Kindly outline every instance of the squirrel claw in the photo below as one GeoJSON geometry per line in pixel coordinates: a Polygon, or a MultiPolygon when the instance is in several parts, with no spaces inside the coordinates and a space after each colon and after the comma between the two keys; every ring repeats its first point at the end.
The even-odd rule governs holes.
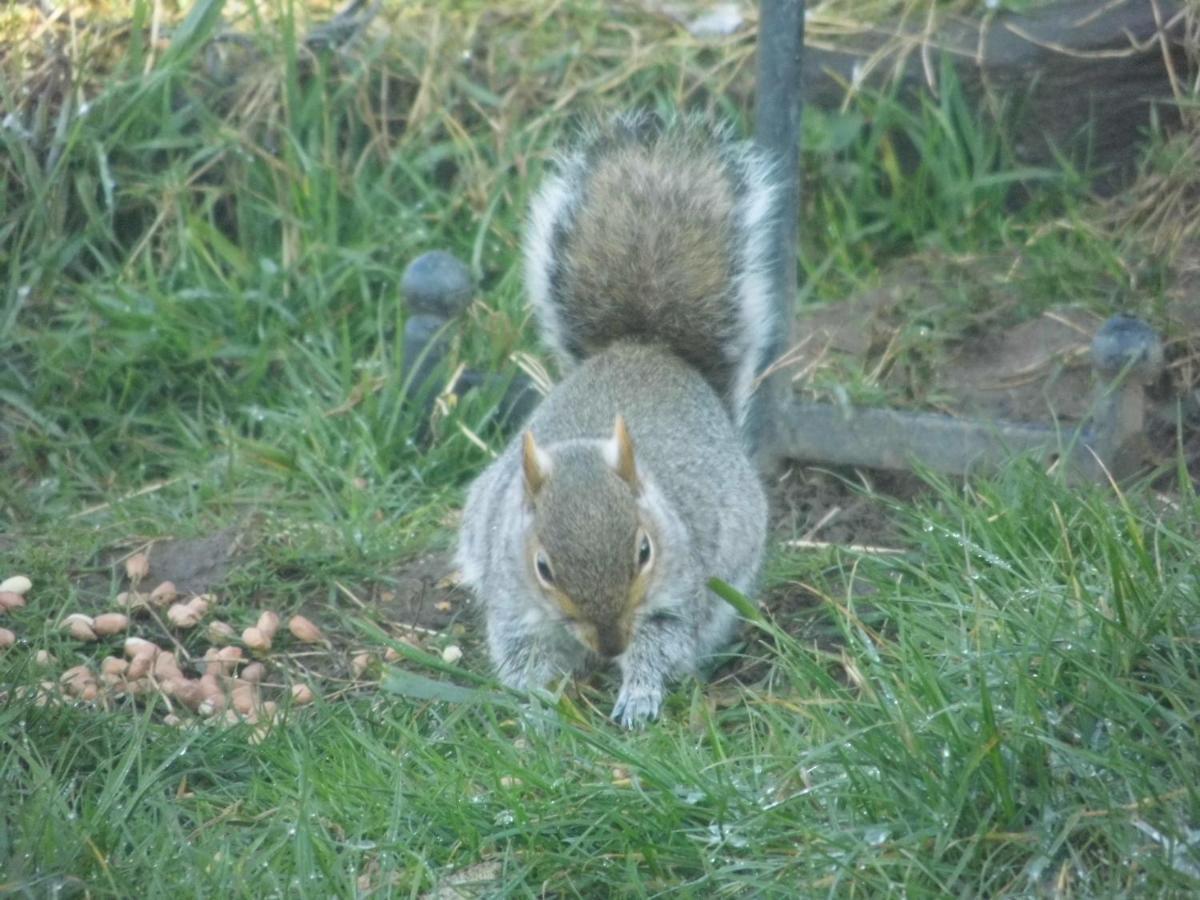
{"type": "Polygon", "coordinates": [[[625,684],[621,690],[611,717],[624,728],[631,729],[640,727],[650,721],[658,718],[663,700],[662,688],[653,686],[633,687],[625,684]]]}

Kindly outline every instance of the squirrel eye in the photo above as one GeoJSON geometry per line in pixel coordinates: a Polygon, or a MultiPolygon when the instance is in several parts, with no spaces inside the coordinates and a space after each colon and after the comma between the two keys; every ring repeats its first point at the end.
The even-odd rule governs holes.
{"type": "Polygon", "coordinates": [[[540,580],[547,585],[552,585],[554,581],[553,574],[548,559],[543,551],[539,550],[535,556],[535,569],[540,580]]]}
{"type": "Polygon", "coordinates": [[[650,562],[652,555],[652,547],[648,534],[642,533],[640,538],[638,554],[638,565],[639,569],[644,569],[650,562]]]}

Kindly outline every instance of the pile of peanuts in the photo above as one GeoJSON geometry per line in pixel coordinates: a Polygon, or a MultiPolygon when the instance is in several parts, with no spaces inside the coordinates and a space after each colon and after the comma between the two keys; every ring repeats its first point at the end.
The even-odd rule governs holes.
{"type": "MultiPolygon", "coordinates": [[[[42,681],[37,689],[38,703],[51,702],[62,694],[86,702],[105,702],[120,696],[159,695],[167,705],[167,724],[182,724],[178,713],[185,709],[203,718],[220,717],[223,721],[270,725],[279,715],[278,703],[263,699],[259,690],[267,673],[266,666],[231,643],[236,633],[231,625],[215,619],[207,624],[206,635],[212,643],[201,660],[188,659],[181,643],[176,650],[166,650],[157,643],[137,636],[125,637],[122,655],[106,655],[95,672],[88,664],[68,668],[56,681],[42,681]],[[184,667],[200,672],[194,678],[185,674],[184,667]]],[[[198,627],[218,602],[215,596],[206,593],[181,600],[174,584],[165,580],[147,594],[135,590],[150,568],[143,554],[136,554],[126,561],[126,570],[135,589],[116,596],[121,612],[108,612],[93,616],[80,612],[69,613],[57,624],[75,641],[92,643],[125,633],[139,613],[154,616],[161,610],[172,628],[182,632],[198,627]]],[[[245,651],[261,656],[270,651],[281,621],[277,613],[263,610],[254,625],[241,632],[245,651]]],[[[27,576],[13,576],[0,583],[0,614],[26,606],[26,596],[33,586],[27,576]]],[[[297,614],[288,620],[288,631],[301,643],[325,643],[324,635],[312,621],[297,614]]],[[[312,703],[315,693],[307,684],[295,683],[290,688],[293,705],[312,703]]],[[[16,643],[16,635],[10,629],[0,629],[0,652],[16,643]]],[[[35,654],[34,663],[46,668],[57,661],[44,649],[35,654]]]]}
{"type": "MultiPolygon", "coordinates": [[[[261,739],[280,714],[278,702],[264,698],[262,688],[289,689],[293,707],[313,702],[314,690],[306,683],[268,684],[266,661],[280,630],[281,617],[272,610],[261,610],[253,624],[239,632],[227,622],[209,616],[219,607],[218,597],[208,593],[183,597],[171,581],[163,581],[146,593],[138,589],[150,572],[148,557],[138,552],[124,562],[131,589],[115,596],[119,610],[92,615],[73,611],[62,617],[57,626],[75,641],[94,644],[127,633],[137,618],[154,619],[175,649],[135,635],[125,635],[121,654],[104,656],[98,664],[69,667],[56,681],[44,680],[34,689],[38,703],[55,702],[64,695],[84,702],[106,705],[120,697],[156,696],[166,705],[166,724],[183,725],[182,714],[209,721],[242,722],[257,726],[250,739],[261,739]],[[202,626],[209,645],[201,658],[193,658],[181,642],[182,634],[202,626]]],[[[0,581],[0,615],[26,607],[26,596],[33,586],[29,578],[18,574],[0,581]]],[[[297,643],[330,645],[320,629],[305,616],[295,615],[287,619],[287,630],[297,643]]],[[[357,681],[377,666],[375,655],[362,650],[351,657],[349,670],[357,681]]],[[[442,660],[453,665],[462,658],[462,649],[452,644],[442,650],[442,660]]],[[[13,631],[0,627],[0,653],[17,642],[13,631]]],[[[45,669],[57,661],[44,649],[35,653],[33,662],[45,669]]],[[[382,659],[396,663],[400,656],[390,647],[382,659]]],[[[417,645],[416,640],[401,638],[406,643],[417,645]]]]}

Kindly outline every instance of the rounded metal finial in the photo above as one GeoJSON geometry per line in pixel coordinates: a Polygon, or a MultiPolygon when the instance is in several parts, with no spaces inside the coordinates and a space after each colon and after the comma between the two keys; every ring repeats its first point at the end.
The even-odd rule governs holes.
{"type": "Polygon", "coordinates": [[[1114,376],[1128,368],[1132,377],[1144,383],[1151,381],[1161,373],[1163,365],[1163,351],[1161,339],[1156,331],[1141,319],[1127,314],[1118,314],[1107,320],[1097,332],[1093,340],[1091,349],[1093,364],[1098,371],[1106,376],[1114,376]]]}
{"type": "Polygon", "coordinates": [[[428,314],[448,319],[462,312],[470,302],[474,293],[474,287],[468,267],[447,251],[436,250],[424,253],[409,263],[402,276],[401,288],[409,314],[428,314]]]}

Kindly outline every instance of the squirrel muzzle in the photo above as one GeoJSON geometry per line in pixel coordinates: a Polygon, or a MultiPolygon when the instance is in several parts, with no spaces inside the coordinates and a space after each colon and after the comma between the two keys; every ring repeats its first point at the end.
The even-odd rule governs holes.
{"type": "Polygon", "coordinates": [[[626,623],[616,622],[599,625],[589,622],[578,622],[570,628],[572,632],[578,640],[596,654],[607,659],[613,659],[624,653],[631,639],[631,629],[626,623]]]}
{"type": "Polygon", "coordinates": [[[609,659],[620,656],[625,650],[628,644],[628,635],[619,625],[613,624],[596,628],[596,652],[609,659]]]}

